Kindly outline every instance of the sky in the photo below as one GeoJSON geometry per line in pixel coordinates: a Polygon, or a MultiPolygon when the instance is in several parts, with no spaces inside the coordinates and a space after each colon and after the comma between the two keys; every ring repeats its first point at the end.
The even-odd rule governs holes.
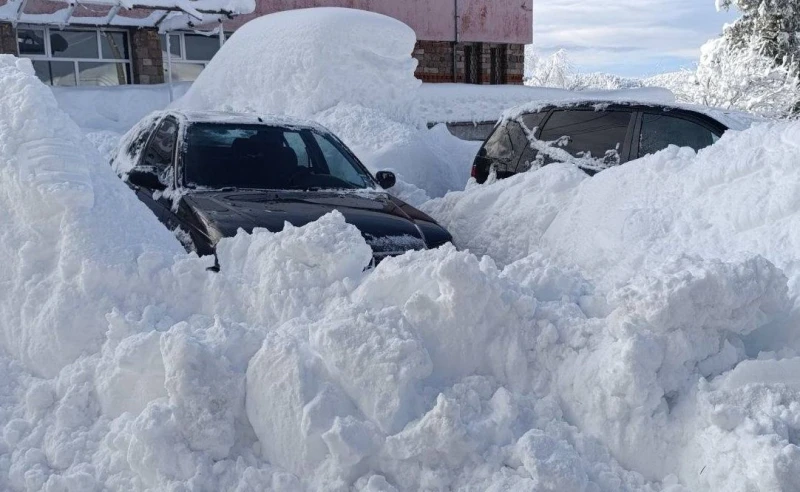
{"type": "Polygon", "coordinates": [[[717,12],[714,0],[534,0],[534,44],[539,52],[548,54],[562,48],[567,50],[569,59],[579,72],[605,72],[625,76],[646,76],[693,67],[699,58],[700,48],[706,41],[721,34],[723,25],[733,21],[737,16],[735,12],[717,12]]]}

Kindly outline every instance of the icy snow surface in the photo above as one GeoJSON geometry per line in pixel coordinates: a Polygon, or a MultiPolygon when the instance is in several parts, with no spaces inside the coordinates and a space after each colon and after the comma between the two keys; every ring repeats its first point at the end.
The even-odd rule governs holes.
{"type": "MultiPolygon", "coordinates": [[[[409,253],[365,271],[372,254],[360,234],[335,212],[305,227],[226,238],[219,245],[220,274],[207,271],[210,260],[185,254],[177,241],[115,176],[99,153],[110,134],[91,133],[91,144],[36,78],[28,61],[0,55],[0,208],[4,209],[0,240],[5,265],[0,277],[0,490],[62,492],[101,490],[204,491],[322,490],[627,491],[794,491],[800,489],[800,393],[797,319],[800,272],[796,257],[800,215],[800,123],[771,123],[732,133],[699,154],[676,147],[588,178],[573,167],[555,164],[493,184],[474,185],[423,205],[453,232],[459,247],[409,253]]],[[[387,158],[414,149],[429,132],[359,101],[347,101],[310,115],[387,158]],[[380,135],[397,135],[381,146],[380,135]]],[[[441,158],[467,169],[463,154],[441,147],[441,158]]],[[[423,179],[446,179],[448,170],[433,169],[423,179]]]]}

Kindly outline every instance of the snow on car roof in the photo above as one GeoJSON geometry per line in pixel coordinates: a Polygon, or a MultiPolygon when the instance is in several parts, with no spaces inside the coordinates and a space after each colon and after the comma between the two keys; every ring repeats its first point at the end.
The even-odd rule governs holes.
{"type": "Polygon", "coordinates": [[[609,91],[609,93],[585,93],[571,92],[572,98],[541,100],[516,106],[504,112],[502,119],[512,119],[526,113],[536,112],[548,107],[571,107],[587,105],[595,106],[599,110],[611,105],[624,106],[648,106],[667,109],[674,109],[694,112],[712,118],[730,129],[739,131],[745,130],[762,119],[754,115],[739,111],[707,107],[702,105],[662,101],[637,97],[624,97],[628,94],[614,94],[619,92],[626,93],[631,91],[609,91]]]}
{"type": "Polygon", "coordinates": [[[429,122],[465,122],[496,121],[504,117],[513,117],[522,112],[532,112],[547,106],[557,106],[587,104],[621,104],[658,106],[698,112],[713,118],[731,129],[744,130],[760,119],[748,113],[677,102],[674,94],[668,89],[653,87],[613,90],[583,91],[523,86],[482,86],[466,84],[423,84],[419,91],[418,100],[418,108],[421,116],[429,122]]]}
{"type": "Polygon", "coordinates": [[[259,124],[312,129],[327,133],[330,133],[325,127],[311,120],[281,115],[243,112],[170,110],[167,114],[173,114],[189,122],[196,123],[214,123],[237,124],[259,124]]]}

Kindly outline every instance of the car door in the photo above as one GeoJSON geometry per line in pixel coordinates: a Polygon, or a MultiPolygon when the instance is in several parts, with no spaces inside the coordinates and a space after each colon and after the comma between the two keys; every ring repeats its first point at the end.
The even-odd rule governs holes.
{"type": "MultiPolygon", "coordinates": [[[[162,120],[149,139],[141,158],[137,165],[143,171],[153,173],[157,175],[161,183],[170,188],[175,187],[175,161],[179,123],[172,117],[168,116],[162,120]]],[[[140,187],[136,190],[138,198],[150,208],[159,220],[171,229],[175,229],[178,225],[177,219],[172,211],[173,205],[172,201],[157,190],[140,187]]]]}
{"type": "Polygon", "coordinates": [[[689,147],[697,151],[709,146],[719,140],[725,129],[722,125],[691,113],[677,110],[667,111],[654,108],[642,111],[637,124],[637,136],[634,140],[631,155],[631,159],[655,153],[666,148],[670,145],[675,145],[681,147],[689,147]]]}
{"type": "Polygon", "coordinates": [[[537,152],[543,156],[537,157],[542,165],[554,162],[574,162],[591,175],[600,170],[626,162],[630,154],[630,143],[635,124],[634,111],[624,108],[606,109],[596,110],[592,108],[555,109],[545,122],[538,139],[542,146],[537,152]]]}

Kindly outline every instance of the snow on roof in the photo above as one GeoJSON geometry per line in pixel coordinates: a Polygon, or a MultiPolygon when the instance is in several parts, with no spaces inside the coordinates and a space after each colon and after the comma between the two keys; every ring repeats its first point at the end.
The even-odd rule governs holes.
{"type": "Polygon", "coordinates": [[[195,123],[214,123],[237,124],[260,124],[280,126],[297,127],[313,129],[321,131],[328,132],[323,126],[311,120],[283,115],[267,114],[252,112],[201,111],[193,111],[173,110],[168,112],[188,121],[195,123]]]}
{"type": "Polygon", "coordinates": [[[640,89],[609,91],[586,93],[578,92],[572,93],[572,98],[560,99],[547,99],[525,104],[509,109],[503,113],[503,119],[513,119],[525,113],[535,112],[550,106],[569,107],[584,105],[594,105],[598,110],[608,105],[629,106],[650,106],[668,109],[678,109],[695,112],[709,117],[734,130],[744,130],[748,128],[755,122],[760,121],[757,116],[737,111],[706,107],[701,105],[662,101],[639,97],[633,93],[629,98],[627,93],[634,91],[639,91],[640,89]]]}
{"type": "Polygon", "coordinates": [[[677,102],[673,93],[666,89],[653,87],[600,91],[574,91],[559,89],[522,86],[485,86],[466,84],[424,84],[419,92],[418,107],[421,115],[429,122],[495,121],[501,118],[512,118],[522,113],[536,111],[551,105],[608,104],[652,105],[698,112],[706,115],[733,129],[740,130],[748,128],[751,124],[759,119],[753,115],[741,112],[688,104],[677,102]]]}
{"type": "Polygon", "coordinates": [[[250,13],[255,10],[255,0],[67,0],[54,2],[39,0],[0,0],[0,20],[14,23],[39,24],[108,26],[157,27],[162,30],[180,29],[205,25],[231,18],[236,15],[250,13]]]}

